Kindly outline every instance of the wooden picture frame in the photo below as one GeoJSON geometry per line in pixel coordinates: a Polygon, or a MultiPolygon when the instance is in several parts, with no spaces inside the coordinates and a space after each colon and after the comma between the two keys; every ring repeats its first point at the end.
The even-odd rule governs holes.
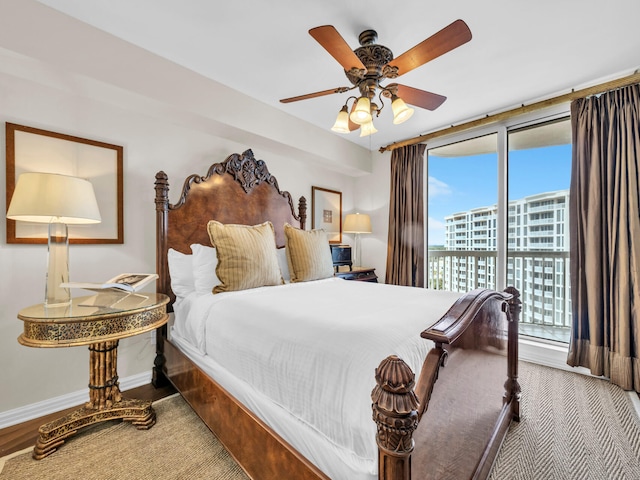
{"type": "Polygon", "coordinates": [[[342,196],[341,192],[314,186],[312,186],[312,229],[323,229],[327,234],[330,244],[340,244],[342,241],[342,196]]]}
{"type": "MultiPolygon", "coordinates": [[[[95,193],[102,220],[100,224],[80,225],[69,225],[69,242],[73,244],[123,244],[123,147],[106,143],[6,122],[6,205],[8,210],[18,176],[22,173],[29,172],[57,173],[85,178],[92,183],[95,193]]],[[[47,225],[6,219],[7,244],[47,244],[47,225]]]]}

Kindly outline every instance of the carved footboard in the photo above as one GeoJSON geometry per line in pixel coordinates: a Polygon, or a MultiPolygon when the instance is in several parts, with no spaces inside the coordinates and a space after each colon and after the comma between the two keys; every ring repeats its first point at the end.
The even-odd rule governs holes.
{"type": "Polygon", "coordinates": [[[414,374],[402,359],[392,356],[382,361],[376,372],[377,385],[372,392],[373,418],[377,425],[377,442],[379,449],[379,480],[408,480],[412,478],[420,479],[465,478],[482,479],[488,476],[501,443],[512,419],[519,420],[520,388],[517,379],[517,349],[520,303],[518,291],[510,287],[503,293],[487,290],[477,290],[462,297],[439,322],[422,333],[422,337],[434,341],[435,345],[426,358],[417,385],[414,374]]]}

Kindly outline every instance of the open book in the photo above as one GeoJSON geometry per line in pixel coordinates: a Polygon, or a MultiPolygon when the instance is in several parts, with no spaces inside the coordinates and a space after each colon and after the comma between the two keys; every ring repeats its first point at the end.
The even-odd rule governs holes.
{"type": "Polygon", "coordinates": [[[131,293],[139,291],[143,287],[152,281],[159,277],[157,274],[146,274],[124,273],[113,278],[102,284],[98,283],[68,282],[59,285],[63,288],[78,288],[97,291],[111,290],[112,291],[121,291],[125,293],[131,293]]]}

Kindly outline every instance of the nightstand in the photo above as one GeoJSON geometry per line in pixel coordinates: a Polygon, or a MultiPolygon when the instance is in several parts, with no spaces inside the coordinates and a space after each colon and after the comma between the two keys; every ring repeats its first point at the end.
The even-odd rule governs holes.
{"type": "MultiPolygon", "coordinates": [[[[170,299],[164,294],[115,294],[103,293],[93,296],[73,298],[70,305],[51,307],[39,304],[21,310],[17,317],[24,322],[24,331],[17,340],[24,346],[50,348],[89,345],[89,401],[82,407],[65,416],[41,426],[39,430],[39,437],[33,450],[33,458],[41,459],[52,453],[80,429],[104,421],[118,419],[132,423],[139,429],[150,429],[155,423],[155,413],[150,402],[123,398],[120,393],[117,370],[117,351],[119,339],[154,330],[167,322],[166,305],[170,299]]],[[[44,364],[42,368],[50,368],[44,364]]]]}
{"type": "Polygon", "coordinates": [[[375,273],[375,268],[363,267],[355,267],[351,270],[345,269],[344,267],[340,267],[334,276],[347,280],[363,281],[368,282],[377,283],[377,277],[375,273]]]}

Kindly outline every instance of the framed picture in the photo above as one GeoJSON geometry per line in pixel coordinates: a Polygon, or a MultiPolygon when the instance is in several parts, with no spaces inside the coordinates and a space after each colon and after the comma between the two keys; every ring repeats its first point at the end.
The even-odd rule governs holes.
{"type": "MultiPolygon", "coordinates": [[[[93,186],[101,216],[101,223],[88,225],[69,225],[69,242],[77,244],[123,244],[123,147],[106,143],[10,123],[6,123],[6,183],[7,209],[10,203],[18,176],[22,173],[29,172],[55,173],[79,177],[89,180],[93,186]]],[[[27,222],[18,222],[7,219],[7,243],[47,243],[47,225],[27,222]]]]}
{"type": "Polygon", "coordinates": [[[330,244],[340,244],[342,240],[342,196],[341,192],[312,186],[312,229],[322,229],[327,233],[330,244]]]}

